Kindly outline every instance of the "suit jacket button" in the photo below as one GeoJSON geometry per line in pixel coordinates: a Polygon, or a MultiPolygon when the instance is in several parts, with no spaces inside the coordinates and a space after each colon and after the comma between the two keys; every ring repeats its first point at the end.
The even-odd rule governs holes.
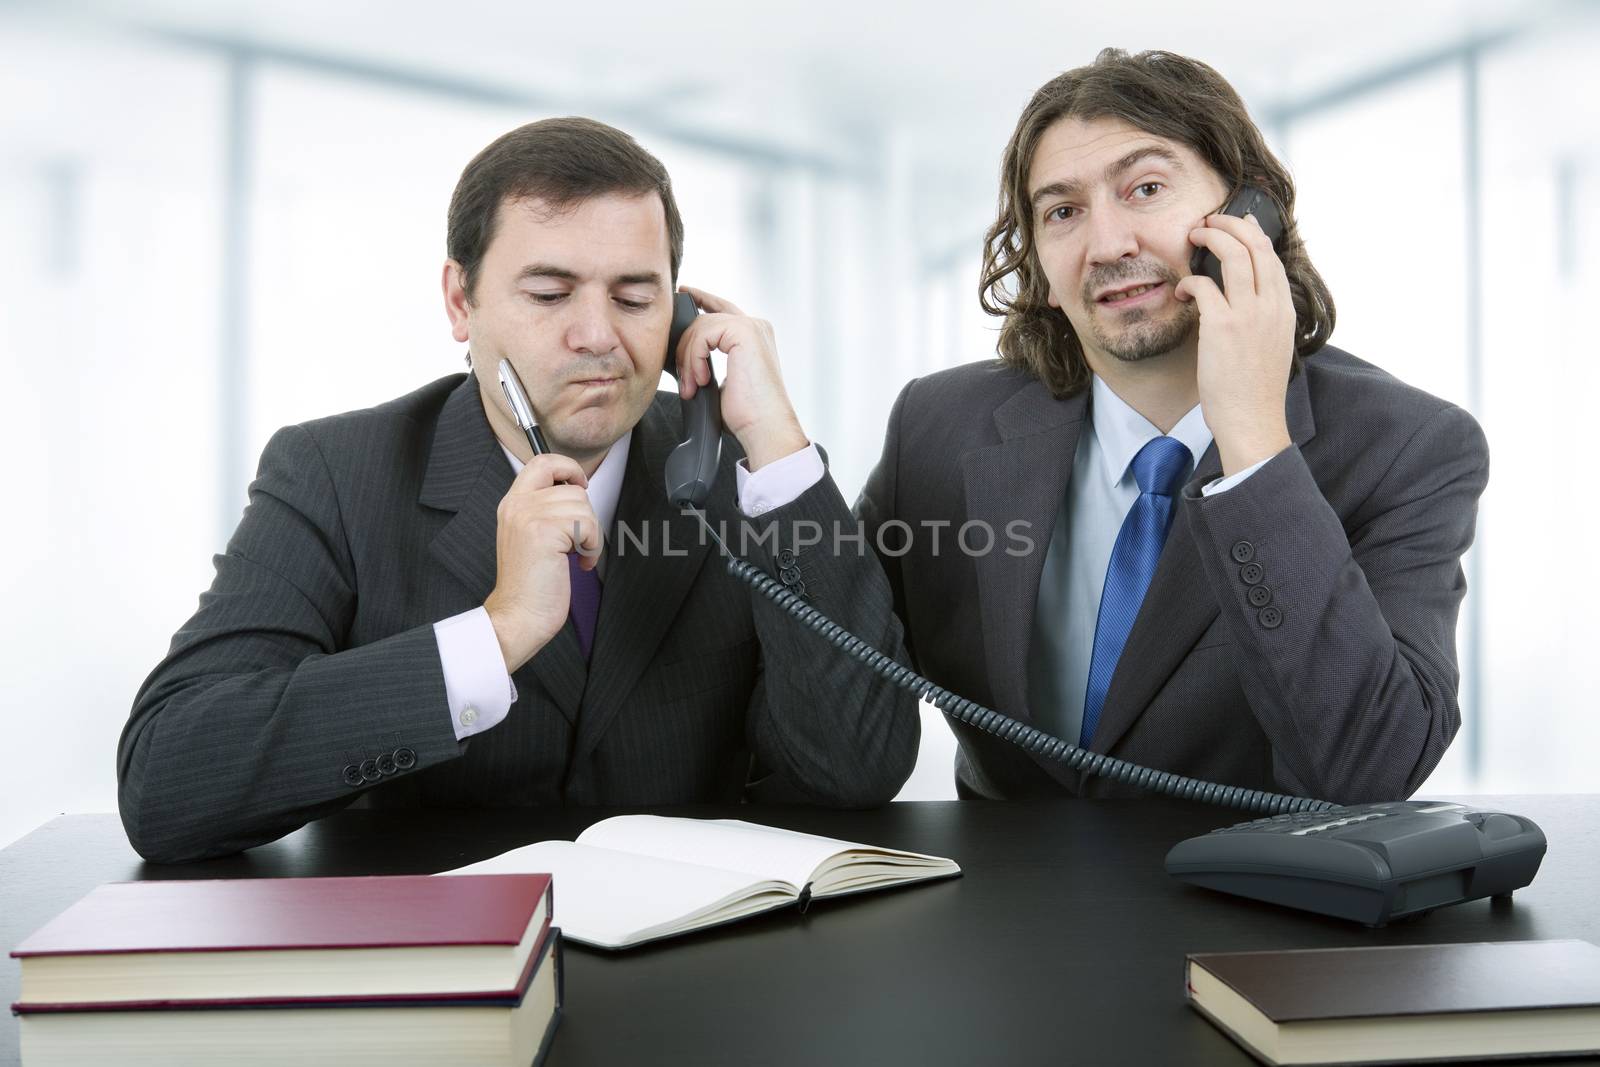
{"type": "Polygon", "coordinates": [[[1254,585],[1248,591],[1249,602],[1253,607],[1262,608],[1269,604],[1272,598],[1272,591],[1264,585],[1254,585]]]}
{"type": "Polygon", "coordinates": [[[1281,625],[1283,618],[1282,612],[1278,607],[1270,605],[1262,608],[1258,614],[1258,620],[1263,627],[1269,629],[1274,629],[1281,625]]]}
{"type": "Polygon", "coordinates": [[[355,764],[345,766],[343,770],[343,779],[347,785],[354,787],[358,787],[363,784],[364,780],[360,770],[355,764]]]}
{"type": "Polygon", "coordinates": [[[1233,545],[1231,551],[1232,557],[1237,563],[1244,564],[1250,563],[1254,558],[1254,547],[1252,543],[1241,540],[1233,545]]]}
{"type": "Polygon", "coordinates": [[[377,782],[382,776],[379,770],[375,759],[369,758],[361,763],[359,767],[359,772],[363,780],[369,782],[377,782]]]}
{"type": "Polygon", "coordinates": [[[396,773],[397,767],[396,762],[392,754],[388,753],[384,753],[376,758],[376,766],[381,775],[387,776],[396,773]]]}
{"type": "Polygon", "coordinates": [[[783,567],[780,571],[780,576],[785,584],[793,585],[800,577],[801,573],[798,567],[790,565],[783,567]]]}
{"type": "Polygon", "coordinates": [[[1258,563],[1248,563],[1240,569],[1240,577],[1244,584],[1251,586],[1260,584],[1264,576],[1263,567],[1258,563]]]}
{"type": "Polygon", "coordinates": [[[797,596],[804,597],[806,592],[806,587],[803,580],[796,580],[790,587],[790,591],[797,596]]]}
{"type": "Polygon", "coordinates": [[[395,749],[393,755],[396,767],[400,770],[408,770],[416,765],[417,759],[415,752],[406,746],[395,749]]]}
{"type": "Polygon", "coordinates": [[[787,567],[793,564],[796,558],[794,552],[788,549],[782,549],[777,556],[780,566],[787,567]]]}

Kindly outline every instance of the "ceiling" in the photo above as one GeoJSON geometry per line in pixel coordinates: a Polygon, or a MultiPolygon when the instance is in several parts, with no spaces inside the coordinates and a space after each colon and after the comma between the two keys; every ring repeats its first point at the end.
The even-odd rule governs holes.
{"type": "Polygon", "coordinates": [[[148,29],[193,40],[236,43],[469,84],[593,110],[629,111],[736,132],[761,142],[800,145],[854,131],[871,137],[891,128],[939,141],[1003,135],[1032,90],[1055,73],[1087,61],[1103,46],[1170,49],[1203,58],[1221,71],[1257,109],[1297,99],[1336,83],[1423,54],[1550,17],[1573,4],[1508,0],[1365,0],[1276,8],[1274,18],[1242,19],[1223,5],[1157,0],[1130,6],[993,0],[986,4],[856,0],[813,0],[807,5],[710,2],[515,3],[459,0],[446,4],[413,0],[276,0],[271,4],[183,0],[12,0],[0,9],[112,26],[148,29]]]}
{"type": "MultiPolygon", "coordinates": [[[[1580,0],[1347,0],[1337,5],[1260,8],[1274,17],[1243,18],[1225,5],[1152,0],[1138,6],[993,0],[986,4],[881,0],[813,0],[808,5],[710,2],[515,3],[463,0],[442,4],[417,0],[276,0],[272,4],[184,0],[0,0],[0,15],[73,26],[86,32],[151,35],[184,48],[243,49],[315,70],[502,103],[541,113],[583,112],[614,122],[646,140],[668,137],[754,161],[764,157],[871,180],[891,171],[910,178],[917,210],[935,218],[946,203],[982,213],[970,190],[991,187],[999,156],[1018,112],[1036,87],[1061,70],[1087,62],[1103,46],[1170,49],[1204,59],[1228,77],[1261,119],[1354,81],[1401,69],[1473,42],[1490,43],[1597,8],[1580,0]]],[[[942,220],[964,234],[970,221],[942,220]]]]}

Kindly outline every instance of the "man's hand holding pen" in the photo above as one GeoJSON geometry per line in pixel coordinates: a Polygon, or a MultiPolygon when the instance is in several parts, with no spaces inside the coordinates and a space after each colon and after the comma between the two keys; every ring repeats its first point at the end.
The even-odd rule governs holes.
{"type": "Polygon", "coordinates": [[[568,553],[580,552],[580,566],[587,571],[597,565],[604,539],[586,491],[588,483],[579,463],[565,456],[548,453],[534,456],[522,469],[497,508],[496,559],[496,585],[484,605],[497,635],[508,671],[513,674],[559,632],[569,615],[570,592],[568,553]]]}
{"type": "Polygon", "coordinates": [[[524,431],[533,454],[497,508],[497,583],[484,605],[497,636],[509,674],[531,659],[563,626],[570,610],[571,578],[567,557],[576,550],[580,555],[579,566],[586,571],[596,567],[604,540],[587,494],[587,478],[576,460],[550,452],[523,387],[509,360],[502,360],[498,369],[500,383],[519,427],[524,431]]]}

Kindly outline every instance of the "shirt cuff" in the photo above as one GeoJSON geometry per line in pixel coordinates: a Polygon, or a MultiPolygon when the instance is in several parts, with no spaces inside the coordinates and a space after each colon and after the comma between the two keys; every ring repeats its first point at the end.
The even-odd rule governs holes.
{"type": "Polygon", "coordinates": [[[504,720],[517,694],[507,671],[496,633],[485,609],[481,606],[433,624],[443,671],[451,723],[458,741],[489,729],[504,720]]]}
{"type": "Polygon", "coordinates": [[[1223,493],[1235,487],[1243,482],[1273,458],[1269,457],[1229,477],[1215,480],[1201,488],[1202,496],[1207,497],[1223,493]]]}
{"type": "Polygon", "coordinates": [[[736,465],[737,493],[740,510],[748,517],[756,517],[791,503],[823,478],[826,469],[816,445],[812,443],[804,448],[764,466],[756,472],[749,472],[745,458],[741,458],[736,465]]]}

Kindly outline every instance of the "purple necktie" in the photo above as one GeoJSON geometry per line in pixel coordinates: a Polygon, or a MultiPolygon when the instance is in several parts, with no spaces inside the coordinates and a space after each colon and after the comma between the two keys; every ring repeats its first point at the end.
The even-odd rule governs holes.
{"type": "Polygon", "coordinates": [[[576,631],[584,659],[589,660],[595,632],[601,594],[601,584],[595,569],[584,571],[580,566],[580,556],[576,551],[568,554],[571,585],[570,616],[576,631]]]}

